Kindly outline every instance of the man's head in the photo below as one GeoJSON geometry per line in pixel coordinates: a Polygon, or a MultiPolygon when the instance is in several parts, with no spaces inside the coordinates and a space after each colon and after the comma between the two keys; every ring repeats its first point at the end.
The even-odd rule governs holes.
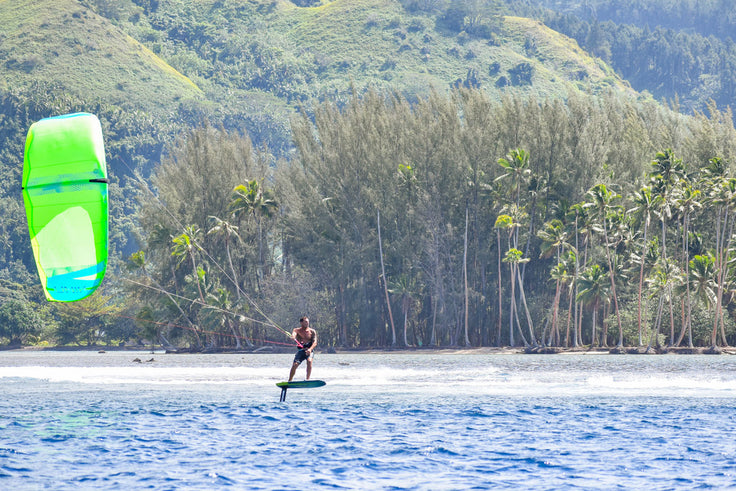
{"type": "Polygon", "coordinates": [[[306,316],[304,316],[300,318],[300,325],[303,327],[308,327],[309,325],[309,318],[306,316]]]}

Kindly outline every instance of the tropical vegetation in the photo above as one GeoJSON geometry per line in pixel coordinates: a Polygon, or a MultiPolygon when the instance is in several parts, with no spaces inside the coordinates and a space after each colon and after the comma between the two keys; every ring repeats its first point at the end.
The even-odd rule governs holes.
{"type": "MultiPolygon", "coordinates": [[[[733,228],[736,211],[736,134],[731,110],[715,101],[687,96],[688,116],[677,98],[663,104],[634,91],[601,58],[620,71],[618,57],[591,49],[599,58],[590,57],[561,35],[527,18],[500,15],[525,11],[521,2],[383,2],[384,11],[368,0],[345,2],[204,2],[185,16],[179,2],[103,2],[79,2],[65,20],[109,33],[130,32],[126,46],[147,45],[145,60],[164,59],[170,79],[151,77],[135,103],[146,109],[131,112],[124,85],[87,88],[99,94],[92,107],[83,92],[68,91],[43,80],[47,57],[25,64],[19,50],[0,94],[0,169],[5,183],[19,182],[24,130],[46,114],[85,110],[97,113],[103,124],[112,172],[111,270],[102,290],[84,301],[69,305],[45,303],[35,280],[22,207],[11,185],[4,185],[0,194],[2,253],[0,260],[0,339],[11,345],[44,343],[90,345],[138,340],[194,349],[247,349],[291,343],[285,335],[300,315],[308,314],[327,347],[525,346],[531,349],[553,347],[718,347],[736,343],[733,228]],[[373,59],[351,41],[343,58],[325,38],[329,19],[352,14],[362,35],[378,42],[380,59],[373,59]],[[166,96],[157,102],[146,90],[164,83],[166,96]],[[315,43],[295,57],[295,48],[315,43]],[[423,72],[423,82],[406,76],[423,72]]],[[[528,15],[588,30],[610,28],[567,11],[559,15],[537,7],[528,15]]],[[[69,39],[56,51],[63,58],[74,44],[69,39]]],[[[101,39],[91,53],[106,50],[101,39]]],[[[52,18],[36,27],[56,25],[52,18]]]]}

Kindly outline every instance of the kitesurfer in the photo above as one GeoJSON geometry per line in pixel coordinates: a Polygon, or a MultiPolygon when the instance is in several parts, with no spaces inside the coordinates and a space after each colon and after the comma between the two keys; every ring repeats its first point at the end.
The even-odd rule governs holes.
{"type": "Polygon", "coordinates": [[[306,360],[307,364],[306,371],[306,380],[310,379],[312,369],[313,353],[317,343],[317,334],[315,330],[309,327],[309,318],[305,316],[300,318],[300,326],[292,330],[291,336],[297,343],[299,349],[295,355],[288,380],[292,381],[296,371],[300,364],[306,360]]]}

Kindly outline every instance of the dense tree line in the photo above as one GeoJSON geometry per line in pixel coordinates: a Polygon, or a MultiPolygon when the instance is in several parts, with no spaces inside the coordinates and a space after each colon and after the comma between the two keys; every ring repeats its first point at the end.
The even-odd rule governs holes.
{"type": "Polygon", "coordinates": [[[689,119],[652,104],[623,99],[612,94],[602,98],[571,96],[567,102],[509,97],[497,102],[478,90],[460,90],[449,96],[434,94],[413,104],[394,94],[366,93],[342,109],[331,103],[293,121],[293,135],[299,158],[270,167],[270,156],[253,151],[248,138],[209,127],[196,130],[178,144],[173,160],[160,168],[153,181],[158,199],[140,201],[147,247],[132,258],[141,316],[157,319],[167,339],[202,347],[285,341],[279,331],[303,313],[310,315],[327,345],[351,346],[518,345],[536,346],[629,345],[720,345],[733,342],[734,322],[731,314],[732,188],[729,166],[736,152],[736,138],[730,113],[716,110],[689,119]]]}
{"type": "Polygon", "coordinates": [[[310,315],[325,345],[346,346],[526,345],[530,346],[635,345],[721,345],[734,342],[732,246],[735,186],[730,170],[736,150],[732,113],[711,106],[709,113],[686,117],[657,105],[611,94],[599,98],[571,94],[567,100],[539,100],[510,96],[497,101],[478,89],[464,89],[409,102],[399,95],[368,92],[343,107],[327,103],[292,120],[296,158],[279,162],[266,150],[254,148],[248,136],[207,125],[185,133],[172,144],[150,179],[137,179],[137,212],[127,219],[140,225],[140,251],[126,255],[126,272],[111,272],[102,292],[75,306],[45,306],[31,274],[23,272],[3,278],[3,340],[18,343],[42,339],[87,344],[139,337],[202,349],[288,342],[283,334],[300,314],[310,315]]]}
{"type": "Polygon", "coordinates": [[[251,345],[251,338],[264,338],[262,327],[263,314],[258,304],[249,301],[254,292],[264,291],[273,269],[273,229],[277,203],[267,181],[271,160],[264,154],[255,154],[249,137],[234,136],[221,129],[206,126],[188,132],[160,166],[150,182],[141,181],[139,219],[146,236],[140,240],[148,246],[130,258],[131,277],[128,281],[142,315],[165,319],[177,327],[171,336],[172,341],[184,335],[198,347],[229,344],[240,347],[242,340],[251,345]],[[254,319],[248,312],[253,308],[262,318],[254,319]]]}

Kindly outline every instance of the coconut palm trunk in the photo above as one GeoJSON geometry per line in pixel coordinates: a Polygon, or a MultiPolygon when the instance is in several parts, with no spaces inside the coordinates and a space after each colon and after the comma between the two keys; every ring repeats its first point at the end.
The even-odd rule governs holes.
{"type": "Polygon", "coordinates": [[[396,346],[397,342],[395,326],[392,313],[388,289],[388,283],[385,271],[381,236],[380,215],[380,210],[377,210],[377,218],[378,240],[380,260],[382,277],[384,289],[386,304],[389,316],[392,338],[392,346],[396,346]]]}

